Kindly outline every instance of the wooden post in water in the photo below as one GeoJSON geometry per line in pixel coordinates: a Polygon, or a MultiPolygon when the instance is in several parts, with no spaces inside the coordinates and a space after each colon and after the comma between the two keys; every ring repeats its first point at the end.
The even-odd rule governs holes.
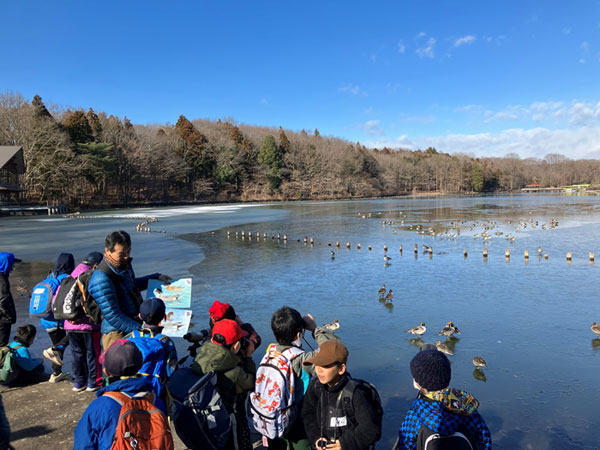
{"type": "Polygon", "coordinates": [[[372,250],[372,246],[370,244],[368,247],[369,252],[370,251],[372,250]]]}
{"type": "Polygon", "coordinates": [[[361,245],[359,242],[357,245],[357,250],[360,250],[361,249],[361,245]]]}
{"type": "Polygon", "coordinates": [[[590,252],[589,253],[589,262],[593,264],[594,262],[595,257],[594,253],[590,252]]]}
{"type": "Polygon", "coordinates": [[[283,240],[286,241],[287,241],[287,235],[284,234],[283,236],[283,240]]]}
{"type": "Polygon", "coordinates": [[[314,237],[311,236],[310,241],[311,246],[313,243],[314,245],[314,237]]]}
{"type": "Polygon", "coordinates": [[[548,256],[549,258],[548,254],[544,254],[544,259],[547,260],[548,260],[548,256]]]}
{"type": "Polygon", "coordinates": [[[510,258],[510,251],[511,250],[507,249],[505,251],[505,257],[508,261],[510,258]]]}
{"type": "Polygon", "coordinates": [[[417,254],[418,252],[418,246],[415,242],[414,247],[414,253],[417,254]]]}
{"type": "Polygon", "coordinates": [[[483,250],[483,257],[486,258],[488,257],[488,250],[489,249],[485,248],[483,250]]]}
{"type": "Polygon", "coordinates": [[[336,247],[339,248],[340,246],[340,242],[338,241],[336,241],[336,247]]]}
{"type": "Polygon", "coordinates": [[[433,252],[432,246],[429,246],[428,249],[428,253],[431,255],[433,252]]]}
{"type": "Polygon", "coordinates": [[[384,252],[387,252],[388,248],[387,245],[384,244],[384,252]]]}
{"type": "Polygon", "coordinates": [[[529,258],[529,253],[527,249],[525,249],[524,253],[524,257],[527,261],[529,258]]]}
{"type": "Polygon", "coordinates": [[[350,241],[346,242],[346,247],[349,249],[351,246],[350,242],[348,242],[350,241]]]}
{"type": "Polygon", "coordinates": [[[566,259],[568,263],[571,263],[572,259],[572,255],[571,252],[568,252],[566,255],[566,259]]]}
{"type": "Polygon", "coordinates": [[[468,254],[467,249],[464,249],[463,252],[464,258],[467,258],[468,254]]]}
{"type": "Polygon", "coordinates": [[[399,253],[402,254],[403,248],[401,244],[399,248],[399,253]]]}

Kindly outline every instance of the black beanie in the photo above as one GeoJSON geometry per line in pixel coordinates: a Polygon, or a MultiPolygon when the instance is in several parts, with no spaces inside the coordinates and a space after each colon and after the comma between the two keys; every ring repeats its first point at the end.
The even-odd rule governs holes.
{"type": "Polygon", "coordinates": [[[413,358],[410,363],[411,374],[414,379],[420,386],[428,391],[437,391],[446,388],[450,384],[451,374],[451,369],[449,360],[443,353],[435,349],[428,349],[419,352],[413,358]]]}

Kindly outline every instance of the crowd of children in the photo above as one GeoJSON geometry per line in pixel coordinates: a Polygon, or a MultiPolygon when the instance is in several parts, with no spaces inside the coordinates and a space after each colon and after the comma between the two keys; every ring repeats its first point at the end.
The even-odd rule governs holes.
{"type": "MultiPolygon", "coordinates": [[[[252,450],[250,420],[255,431],[262,435],[262,445],[272,450],[360,450],[374,448],[381,435],[383,410],[376,389],[367,382],[351,377],[348,368],[349,350],[329,328],[319,326],[310,314],[302,316],[297,310],[284,306],[274,312],[271,319],[274,342],[267,346],[258,366],[252,357],[262,341],[252,326],[241,319],[231,305],[216,300],[209,309],[209,329],[199,333],[188,333],[184,338],[199,347],[191,364],[180,364],[174,343],[162,333],[161,323],[165,318],[165,305],[161,299],[149,298],[142,302],[115,306],[125,311],[128,334],[114,326],[105,326],[85,315],[75,320],[57,320],[49,313],[41,319],[54,345],[43,353],[52,363],[51,383],[69,377],[62,369],[64,349],[68,344],[72,350],[73,391],[95,391],[96,397],[78,422],[74,436],[74,449],[146,448],[173,449],[172,425],[176,431],[185,414],[196,414],[198,430],[186,444],[192,448],[223,448],[229,450],[252,450]],[[204,389],[203,377],[213,377],[212,391],[206,390],[208,401],[201,405],[201,400],[192,402],[170,395],[169,380],[177,378],[175,374],[186,370],[199,381],[192,381],[195,390],[204,389]],[[209,424],[211,419],[227,421],[227,434],[221,442],[211,438],[211,431],[217,424],[209,424]],[[320,348],[306,352],[301,345],[307,330],[320,348]],[[222,404],[227,415],[211,414],[217,410],[222,404]]],[[[433,348],[418,352],[409,365],[418,396],[400,426],[396,448],[409,450],[456,449],[492,449],[490,432],[478,412],[479,402],[469,393],[449,388],[451,375],[450,363],[444,354],[433,348]]],[[[11,363],[2,364],[3,373],[14,365],[15,375],[3,378],[4,384],[21,385],[47,380],[42,361],[31,357],[28,349],[36,335],[36,326],[28,324],[18,327],[7,352],[11,363]]],[[[108,245],[104,254],[92,252],[75,268],[72,254],[60,254],[51,277],[59,281],[51,290],[55,300],[64,277],[76,278],[89,271],[98,271],[101,263],[110,267],[117,262],[121,271],[135,279],[129,267],[117,261],[108,245]]],[[[0,280],[4,280],[3,291],[9,291],[8,278],[15,255],[0,253],[0,280]]],[[[0,407],[0,449],[10,448],[5,430],[11,430],[0,407]]],[[[102,276],[102,283],[112,282],[117,301],[136,296],[119,294],[118,275],[102,276]]],[[[0,291],[0,319],[7,301],[5,292],[0,291]]],[[[125,261],[129,260],[129,247],[122,245],[127,254],[125,261]]]]}

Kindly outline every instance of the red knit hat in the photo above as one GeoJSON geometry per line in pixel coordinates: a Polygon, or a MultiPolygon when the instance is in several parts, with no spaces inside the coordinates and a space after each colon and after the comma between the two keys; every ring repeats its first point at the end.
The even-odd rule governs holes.
{"type": "Polygon", "coordinates": [[[223,319],[225,315],[230,307],[229,303],[222,303],[216,299],[213,304],[209,310],[209,314],[210,318],[214,323],[223,319]]]}

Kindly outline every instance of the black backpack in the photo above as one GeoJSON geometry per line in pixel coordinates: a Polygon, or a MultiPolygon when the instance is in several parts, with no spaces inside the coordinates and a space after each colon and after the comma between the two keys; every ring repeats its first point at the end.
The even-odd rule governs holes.
{"type": "Polygon", "coordinates": [[[355,426],[357,426],[354,409],[352,405],[352,398],[356,389],[362,389],[367,394],[366,397],[374,411],[378,419],[377,426],[378,427],[375,443],[381,439],[382,429],[383,410],[381,400],[377,390],[375,386],[365,380],[350,378],[349,380],[342,390],[342,399],[344,411],[349,421],[355,426]]]}
{"type": "Polygon", "coordinates": [[[168,389],[173,401],[174,411],[172,418],[176,433],[187,448],[194,450],[217,450],[223,448],[228,440],[235,422],[216,389],[217,374],[211,371],[203,375],[196,374],[191,368],[179,368],[172,375],[168,382],[168,389]]]}
{"type": "MultiPolygon", "coordinates": [[[[94,270],[88,270],[75,278],[68,276],[62,280],[60,287],[52,308],[55,319],[60,320],[68,320],[75,321],[87,316],[92,323],[99,324],[102,320],[102,316],[101,311],[96,301],[89,293],[88,288],[90,280],[94,270]]],[[[95,269],[106,273],[116,286],[116,275],[103,261],[95,269]]]]}
{"type": "Polygon", "coordinates": [[[477,445],[473,444],[473,440],[469,432],[461,428],[452,434],[443,436],[438,433],[435,433],[426,426],[422,426],[417,439],[417,450],[477,450],[477,445]]]}

